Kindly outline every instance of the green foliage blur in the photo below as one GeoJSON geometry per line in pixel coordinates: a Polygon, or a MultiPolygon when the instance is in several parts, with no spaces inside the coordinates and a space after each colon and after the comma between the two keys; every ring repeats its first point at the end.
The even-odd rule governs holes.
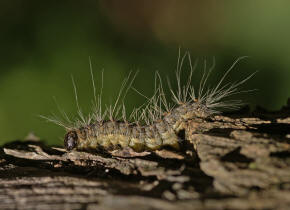
{"type": "MultiPolygon", "coordinates": [[[[57,104],[70,115],[77,113],[71,77],[72,75],[77,85],[79,102],[85,113],[89,112],[93,97],[93,91],[90,74],[89,58],[91,58],[97,89],[101,87],[101,71],[104,70],[103,103],[108,104],[113,103],[123,79],[130,73],[140,70],[133,86],[145,95],[150,96],[154,88],[154,73],[157,69],[166,83],[166,76],[174,80],[179,46],[183,51],[190,50],[193,62],[198,59],[199,63],[194,76],[197,85],[206,59],[208,67],[212,64],[214,56],[217,62],[208,85],[212,87],[237,58],[245,55],[250,56],[238,64],[229,76],[227,81],[237,81],[256,71],[256,75],[243,86],[244,89],[259,89],[256,91],[238,96],[253,107],[259,105],[275,111],[285,104],[290,94],[290,40],[290,26],[289,22],[290,2],[266,1],[201,1],[145,0],[141,1],[125,0],[81,1],[71,0],[57,1],[53,0],[45,1],[4,0],[0,2],[0,54],[0,143],[23,138],[30,132],[52,144],[62,144],[62,138],[65,132],[62,128],[47,122],[39,117],[39,115],[49,116],[53,113],[59,115],[57,104]]],[[[128,111],[145,102],[145,98],[130,90],[125,100],[128,111]]],[[[185,80],[189,65],[185,64],[183,76],[185,80]]]]}

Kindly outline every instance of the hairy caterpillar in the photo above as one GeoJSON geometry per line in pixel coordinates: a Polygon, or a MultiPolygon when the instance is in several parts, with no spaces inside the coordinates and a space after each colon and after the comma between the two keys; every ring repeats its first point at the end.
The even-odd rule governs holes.
{"type": "Polygon", "coordinates": [[[73,82],[79,118],[73,123],[62,110],[64,121],[57,117],[44,117],[44,118],[65,128],[67,131],[64,138],[64,146],[69,151],[74,149],[83,150],[110,150],[129,147],[138,152],[146,150],[157,150],[165,146],[168,146],[178,150],[181,139],[179,137],[179,132],[184,129],[186,121],[196,118],[205,118],[218,113],[220,109],[236,109],[242,104],[238,100],[223,100],[232,95],[244,92],[239,90],[239,86],[245,82],[254,75],[254,73],[239,82],[223,84],[225,78],[235,66],[243,57],[237,59],[234,63],[225,73],[214,88],[205,88],[206,83],[211,72],[214,67],[214,63],[207,71],[206,62],[204,66],[204,71],[197,93],[195,89],[191,84],[192,75],[196,65],[192,65],[189,53],[187,52],[181,57],[179,50],[176,74],[177,84],[177,92],[170,88],[170,90],[173,100],[173,104],[170,104],[165,96],[160,75],[156,72],[155,81],[155,92],[151,98],[147,98],[147,102],[139,108],[134,109],[127,121],[125,108],[122,99],[131,87],[136,75],[136,73],[130,81],[131,74],[124,80],[117,98],[114,105],[107,106],[105,110],[102,110],[102,87],[100,95],[96,95],[96,91],[93,73],[91,65],[91,74],[94,91],[94,104],[92,114],[87,117],[84,116],[79,107],[77,93],[75,83],[73,82]],[[183,63],[186,58],[188,59],[190,70],[185,86],[181,84],[181,75],[183,63]]]}

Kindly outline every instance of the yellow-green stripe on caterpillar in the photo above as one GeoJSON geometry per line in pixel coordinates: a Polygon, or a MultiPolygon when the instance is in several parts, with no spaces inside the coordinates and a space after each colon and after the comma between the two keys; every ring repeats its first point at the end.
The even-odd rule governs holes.
{"type": "Polygon", "coordinates": [[[124,106],[122,102],[127,92],[131,87],[136,74],[130,79],[130,74],[124,81],[122,85],[118,96],[114,104],[102,111],[102,87],[100,95],[96,95],[96,91],[92,69],[91,70],[92,82],[94,90],[94,105],[92,114],[85,118],[79,107],[76,88],[74,81],[73,82],[79,118],[76,122],[72,122],[63,111],[63,115],[67,122],[65,122],[55,117],[44,117],[44,118],[65,128],[67,131],[64,138],[64,146],[69,151],[74,149],[81,150],[110,150],[129,147],[138,152],[149,150],[151,151],[160,149],[163,147],[168,146],[178,150],[181,140],[178,134],[181,130],[185,129],[185,123],[189,120],[196,118],[204,118],[219,113],[221,109],[238,109],[242,103],[240,101],[224,100],[228,97],[240,93],[239,86],[245,82],[254,75],[254,73],[239,82],[223,84],[224,79],[234,67],[243,57],[236,60],[232,66],[228,69],[215,87],[206,89],[205,85],[207,81],[214,64],[202,76],[197,93],[191,84],[191,80],[194,68],[192,65],[189,53],[187,51],[181,58],[179,50],[179,54],[176,73],[177,83],[177,92],[170,88],[174,104],[170,104],[165,96],[160,76],[156,72],[155,87],[155,91],[152,97],[147,99],[147,103],[133,111],[129,120],[126,119],[126,114],[124,106]],[[183,63],[187,57],[191,68],[185,85],[181,85],[181,71],[183,63]]]}

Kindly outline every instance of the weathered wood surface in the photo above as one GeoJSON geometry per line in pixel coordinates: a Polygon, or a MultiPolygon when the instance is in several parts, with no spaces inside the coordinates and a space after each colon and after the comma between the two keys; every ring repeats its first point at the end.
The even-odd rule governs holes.
{"type": "Polygon", "coordinates": [[[16,141],[2,146],[0,153],[0,209],[116,209],[185,209],[290,209],[290,100],[287,106],[276,112],[268,112],[260,108],[250,114],[246,110],[226,116],[217,116],[209,120],[197,120],[189,122],[184,137],[189,141],[184,141],[183,151],[179,152],[165,150],[154,152],[135,153],[129,149],[101,154],[96,154],[75,151],[68,153],[61,148],[47,146],[41,142],[35,141],[16,141]]]}

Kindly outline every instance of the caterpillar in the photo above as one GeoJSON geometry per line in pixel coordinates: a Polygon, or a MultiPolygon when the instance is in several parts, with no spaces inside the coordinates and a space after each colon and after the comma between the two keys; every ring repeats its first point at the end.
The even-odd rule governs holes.
{"type": "Polygon", "coordinates": [[[142,95],[140,92],[132,87],[136,74],[131,79],[131,72],[123,82],[118,96],[114,105],[106,106],[106,110],[102,110],[102,102],[103,74],[101,92],[97,96],[91,62],[90,65],[93,89],[94,89],[94,100],[93,111],[89,116],[85,117],[78,104],[78,99],[76,86],[72,77],[79,119],[72,121],[63,110],[62,112],[63,120],[55,115],[52,117],[43,117],[46,119],[65,128],[67,132],[64,137],[64,145],[67,151],[76,150],[111,150],[129,147],[137,152],[158,150],[164,147],[170,147],[176,150],[180,149],[181,140],[179,133],[185,129],[186,122],[191,119],[200,118],[204,119],[216,114],[219,114],[222,110],[239,108],[243,103],[238,100],[225,100],[230,96],[247,91],[242,91],[238,88],[255,74],[255,72],[242,80],[234,83],[223,84],[225,79],[230,72],[243,57],[238,58],[224,74],[214,88],[207,88],[205,87],[210,74],[215,65],[215,61],[208,70],[205,61],[204,66],[204,71],[199,86],[198,91],[191,85],[192,81],[193,72],[196,67],[196,63],[192,64],[189,52],[186,52],[182,57],[179,49],[176,73],[177,91],[173,90],[169,81],[168,82],[172,99],[170,103],[165,94],[161,77],[157,71],[155,77],[155,91],[151,98],[146,97],[146,103],[132,111],[128,120],[125,108],[123,101],[129,89],[133,89],[142,95]],[[190,68],[188,78],[185,85],[181,84],[182,65],[187,58],[190,68]]]}

